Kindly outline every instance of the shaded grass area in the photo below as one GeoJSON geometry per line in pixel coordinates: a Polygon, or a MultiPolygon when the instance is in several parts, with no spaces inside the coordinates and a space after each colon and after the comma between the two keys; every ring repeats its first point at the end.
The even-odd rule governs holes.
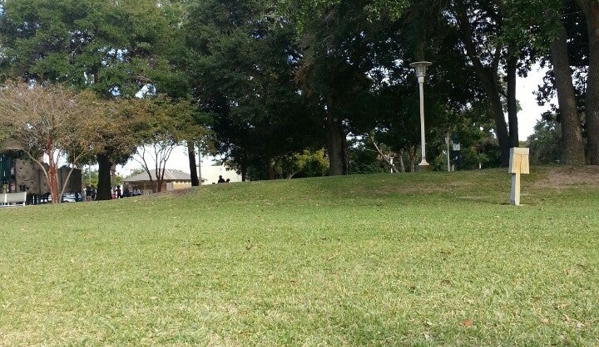
{"type": "Polygon", "coordinates": [[[114,201],[0,209],[3,228],[0,239],[0,345],[89,346],[381,346],[561,345],[592,346],[599,344],[599,186],[591,180],[569,184],[550,181],[561,168],[533,168],[533,174],[522,178],[522,207],[508,206],[510,179],[503,169],[472,172],[355,176],[207,186],[182,192],[114,201]]]}

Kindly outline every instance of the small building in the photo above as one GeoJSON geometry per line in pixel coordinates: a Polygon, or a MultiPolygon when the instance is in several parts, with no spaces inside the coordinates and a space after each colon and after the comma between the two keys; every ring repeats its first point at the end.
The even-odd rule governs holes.
{"type": "MultiPolygon", "coordinates": [[[[43,202],[48,196],[50,191],[48,186],[48,182],[44,173],[37,163],[29,159],[23,153],[23,146],[19,141],[12,139],[8,139],[0,144],[0,192],[4,193],[21,192],[26,191],[28,196],[27,204],[43,202]]],[[[64,193],[81,194],[82,189],[81,170],[75,168],[69,177],[69,173],[72,169],[67,166],[64,166],[57,169],[59,193],[65,185],[64,193]]],[[[47,164],[44,162],[45,169],[47,170],[47,164]]]]}
{"type": "MultiPolygon", "coordinates": [[[[151,181],[147,171],[145,172],[130,176],[124,179],[123,185],[129,187],[131,191],[138,189],[140,189],[143,195],[150,194],[156,191],[156,170],[150,170],[151,181]]],[[[169,169],[165,169],[164,174],[164,178],[161,191],[170,191],[178,189],[182,189],[191,187],[191,174],[179,170],[169,169]]]]}

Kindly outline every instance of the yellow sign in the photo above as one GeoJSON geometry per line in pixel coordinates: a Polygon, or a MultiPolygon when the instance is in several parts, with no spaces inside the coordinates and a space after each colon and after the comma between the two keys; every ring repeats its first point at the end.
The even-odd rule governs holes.
{"type": "Polygon", "coordinates": [[[510,157],[509,168],[508,172],[514,174],[529,174],[529,148],[511,148],[510,153],[510,157]]]}

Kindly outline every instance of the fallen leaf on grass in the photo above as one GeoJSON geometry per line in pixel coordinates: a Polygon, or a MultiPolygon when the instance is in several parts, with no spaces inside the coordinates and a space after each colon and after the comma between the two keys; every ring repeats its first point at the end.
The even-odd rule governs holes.
{"type": "Polygon", "coordinates": [[[467,327],[471,327],[473,325],[473,321],[469,319],[466,319],[463,323],[464,326],[467,327]]]}

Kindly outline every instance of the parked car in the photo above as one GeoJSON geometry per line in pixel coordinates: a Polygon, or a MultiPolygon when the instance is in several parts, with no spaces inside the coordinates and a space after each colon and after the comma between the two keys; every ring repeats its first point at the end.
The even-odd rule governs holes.
{"type": "MultiPolygon", "coordinates": [[[[61,201],[64,202],[78,202],[82,201],[82,197],[80,193],[66,193],[62,195],[62,197],[61,201]]],[[[51,194],[50,196],[48,193],[47,200],[49,202],[53,201],[52,200],[51,194]]]]}
{"type": "Polygon", "coordinates": [[[77,202],[81,201],[81,195],[78,193],[64,193],[62,197],[62,202],[77,202]]]}

